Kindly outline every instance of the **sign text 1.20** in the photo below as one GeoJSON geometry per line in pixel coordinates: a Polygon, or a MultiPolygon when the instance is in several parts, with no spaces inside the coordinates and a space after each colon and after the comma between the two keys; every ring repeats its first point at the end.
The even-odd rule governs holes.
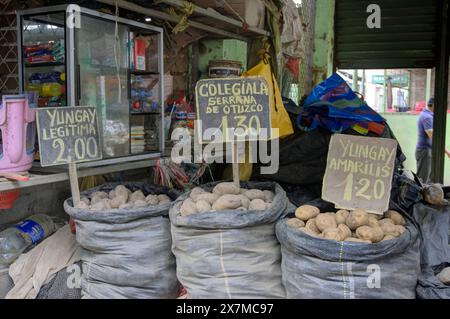
{"type": "Polygon", "coordinates": [[[362,178],[358,181],[356,186],[354,188],[354,178],[353,173],[349,173],[346,178],[343,182],[337,185],[339,187],[345,185],[344,192],[344,200],[350,202],[353,198],[353,190],[356,190],[355,196],[368,200],[377,199],[381,199],[385,194],[385,185],[381,179],[376,179],[372,182],[369,178],[362,178]]]}
{"type": "MultiPolygon", "coordinates": [[[[87,158],[96,158],[98,155],[98,146],[96,141],[94,137],[88,137],[87,139],[79,137],[75,139],[74,148],[74,152],[75,158],[64,158],[65,153],[66,149],[66,146],[63,139],[58,138],[53,141],[53,148],[58,148],[59,150],[57,158],[55,163],[64,163],[69,162],[83,160],[87,158]]],[[[71,154],[70,149],[68,153],[71,154]]],[[[71,157],[69,154],[67,157],[71,157]]]]}

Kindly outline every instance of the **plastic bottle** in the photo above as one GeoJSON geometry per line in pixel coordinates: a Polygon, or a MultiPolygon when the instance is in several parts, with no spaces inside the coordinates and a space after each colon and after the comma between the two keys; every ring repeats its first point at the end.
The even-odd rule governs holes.
{"type": "Polygon", "coordinates": [[[40,242],[52,234],[56,230],[56,226],[49,216],[42,214],[34,215],[11,227],[1,232],[0,233],[0,265],[8,265],[15,261],[20,255],[23,252],[28,248],[40,242]]]}

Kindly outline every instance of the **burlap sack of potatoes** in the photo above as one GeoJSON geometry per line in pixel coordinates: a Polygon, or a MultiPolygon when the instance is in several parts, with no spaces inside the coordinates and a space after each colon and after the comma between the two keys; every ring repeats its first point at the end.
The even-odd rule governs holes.
{"type": "MultiPolygon", "coordinates": [[[[64,209],[76,221],[76,235],[77,241],[82,247],[81,258],[83,266],[81,281],[83,298],[106,298],[110,299],[137,298],[177,298],[179,285],[176,278],[175,259],[171,251],[170,222],[168,216],[170,203],[153,206],[137,207],[129,209],[114,209],[103,211],[82,210],[73,207],[72,197],[64,201],[64,209]]],[[[80,196],[88,196],[97,191],[104,191],[108,192],[118,185],[123,185],[133,191],[140,190],[146,195],[151,194],[166,194],[173,200],[178,196],[177,192],[163,187],[142,183],[109,183],[83,192],[80,196]]]]}
{"type": "MultiPolygon", "coordinates": [[[[176,258],[178,278],[187,291],[189,298],[235,299],[252,298],[258,299],[265,298],[285,298],[285,291],[281,281],[281,259],[280,246],[275,236],[275,223],[285,212],[288,202],[286,194],[278,184],[273,182],[246,182],[241,184],[242,188],[251,188],[274,191],[275,195],[271,207],[263,211],[244,211],[233,210],[205,212],[187,216],[181,216],[179,212],[184,199],[189,198],[190,192],[181,195],[170,209],[170,217],[172,224],[172,250],[176,258]]],[[[215,183],[200,186],[206,190],[211,191],[215,183]]]]}

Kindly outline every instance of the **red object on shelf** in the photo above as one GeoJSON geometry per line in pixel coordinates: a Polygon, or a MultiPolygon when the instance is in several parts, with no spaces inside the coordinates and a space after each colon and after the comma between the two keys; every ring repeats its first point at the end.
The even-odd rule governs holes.
{"type": "Polygon", "coordinates": [[[0,209],[8,209],[12,208],[13,205],[17,199],[20,195],[20,191],[19,189],[15,189],[15,190],[0,192],[0,209]]]}
{"type": "Polygon", "coordinates": [[[146,70],[146,61],[145,57],[146,41],[143,39],[136,38],[134,41],[134,64],[135,70],[144,71],[146,70]]]}

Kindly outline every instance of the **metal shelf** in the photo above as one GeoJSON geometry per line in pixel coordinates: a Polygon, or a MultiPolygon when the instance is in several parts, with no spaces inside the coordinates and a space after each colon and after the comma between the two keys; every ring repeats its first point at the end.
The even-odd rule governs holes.
{"type": "Polygon", "coordinates": [[[25,64],[26,69],[27,68],[40,67],[48,67],[59,66],[63,66],[66,64],[62,62],[41,62],[43,63],[39,63],[25,64]]]}
{"type": "MultiPolygon", "coordinates": [[[[69,176],[68,171],[62,171],[62,167],[60,172],[55,172],[55,168],[52,169],[53,172],[47,173],[45,168],[32,168],[29,176],[30,180],[21,182],[17,181],[12,181],[0,182],[0,191],[6,191],[20,188],[24,188],[48,184],[60,182],[69,181],[69,176]]],[[[132,162],[128,162],[111,165],[108,165],[96,167],[90,167],[80,168],[78,165],[78,177],[83,177],[107,174],[122,171],[151,167],[156,165],[156,159],[147,159],[132,162]]]]}

